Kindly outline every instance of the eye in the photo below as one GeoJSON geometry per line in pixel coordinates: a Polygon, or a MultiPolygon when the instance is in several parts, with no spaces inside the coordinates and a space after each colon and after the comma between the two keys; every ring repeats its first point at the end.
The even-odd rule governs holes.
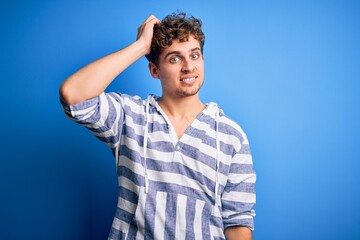
{"type": "Polygon", "coordinates": [[[200,57],[198,53],[193,53],[193,55],[192,53],[190,57],[193,59],[198,59],[200,57]]]}
{"type": "Polygon", "coordinates": [[[170,62],[173,63],[179,62],[180,60],[180,58],[176,56],[175,56],[171,58],[170,57],[170,62]]]}

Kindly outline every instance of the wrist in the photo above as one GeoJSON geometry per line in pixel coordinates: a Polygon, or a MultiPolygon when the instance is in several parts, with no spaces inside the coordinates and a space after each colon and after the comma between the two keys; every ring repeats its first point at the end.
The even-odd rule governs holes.
{"type": "Polygon", "coordinates": [[[138,38],[140,39],[137,39],[135,43],[134,43],[137,47],[143,56],[149,54],[151,49],[151,42],[150,45],[144,40],[142,38],[138,38]]]}

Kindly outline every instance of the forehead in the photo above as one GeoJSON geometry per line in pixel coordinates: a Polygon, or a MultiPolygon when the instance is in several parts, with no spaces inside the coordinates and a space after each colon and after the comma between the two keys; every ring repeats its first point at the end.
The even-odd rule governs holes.
{"type": "Polygon", "coordinates": [[[172,52],[181,53],[181,54],[185,54],[194,50],[195,49],[200,49],[200,44],[198,40],[191,36],[189,36],[188,41],[181,42],[177,39],[173,41],[172,45],[165,49],[163,51],[160,55],[161,56],[165,56],[172,52]]]}

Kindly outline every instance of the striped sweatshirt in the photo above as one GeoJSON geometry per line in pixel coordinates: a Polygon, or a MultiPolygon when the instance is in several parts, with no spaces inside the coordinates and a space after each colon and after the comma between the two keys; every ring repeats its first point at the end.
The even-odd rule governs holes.
{"type": "Polygon", "coordinates": [[[254,224],[255,184],[256,176],[254,170],[248,141],[245,134],[239,125],[226,116],[215,103],[208,103],[205,108],[196,118],[179,139],[169,119],[158,104],[158,97],[151,95],[144,100],[137,96],[113,92],[105,93],[76,105],[66,105],[62,103],[65,114],[71,119],[87,128],[98,138],[110,147],[115,157],[118,180],[118,204],[108,239],[225,239],[224,230],[231,226],[246,226],[253,230],[254,224]]]}

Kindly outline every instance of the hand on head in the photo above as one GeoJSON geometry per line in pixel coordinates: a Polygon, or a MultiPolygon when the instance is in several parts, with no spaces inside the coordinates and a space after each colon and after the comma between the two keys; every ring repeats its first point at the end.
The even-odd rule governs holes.
{"type": "Polygon", "coordinates": [[[161,21],[153,15],[151,15],[138,27],[137,40],[143,41],[143,42],[148,50],[146,54],[150,53],[150,51],[153,35],[153,29],[155,24],[157,24],[161,23],[161,21]]]}

